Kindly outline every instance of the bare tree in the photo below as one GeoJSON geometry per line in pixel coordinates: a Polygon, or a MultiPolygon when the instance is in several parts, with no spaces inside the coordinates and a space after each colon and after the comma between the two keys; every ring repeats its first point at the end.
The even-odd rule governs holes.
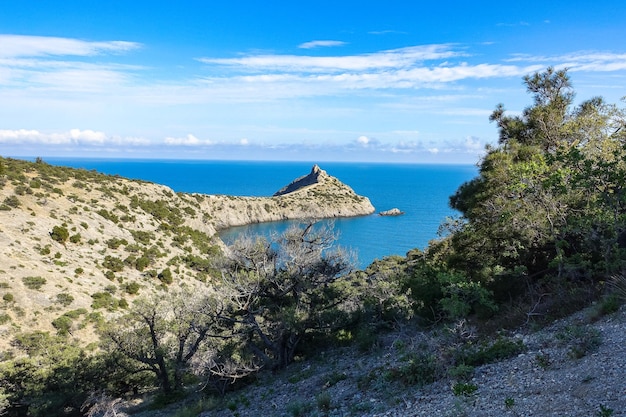
{"type": "Polygon", "coordinates": [[[267,239],[262,237],[245,237],[231,245],[230,262],[222,269],[223,291],[232,302],[232,317],[242,333],[246,335],[249,348],[266,363],[274,367],[284,367],[293,360],[297,345],[308,330],[329,330],[336,326],[341,316],[340,306],[344,301],[344,293],[339,284],[341,280],[352,268],[352,258],[346,251],[334,247],[336,238],[331,225],[309,222],[304,227],[295,226],[280,234],[267,239]]]}

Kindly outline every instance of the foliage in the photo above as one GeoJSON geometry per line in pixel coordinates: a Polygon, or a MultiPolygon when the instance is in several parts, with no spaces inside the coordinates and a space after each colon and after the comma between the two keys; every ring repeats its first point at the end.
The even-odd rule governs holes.
{"type": "Polygon", "coordinates": [[[20,202],[18,197],[14,195],[12,196],[6,197],[3,203],[4,203],[4,205],[10,209],[11,208],[17,208],[20,206],[20,202]]]}
{"type": "Polygon", "coordinates": [[[472,383],[458,382],[452,386],[452,390],[455,396],[470,396],[472,395],[478,390],[478,386],[472,383]]]}
{"type": "Polygon", "coordinates": [[[270,367],[284,367],[292,362],[302,339],[316,333],[325,333],[345,326],[349,314],[341,308],[349,295],[344,286],[346,280],[341,276],[351,268],[351,261],[344,251],[332,248],[335,238],[329,226],[310,223],[303,228],[295,226],[276,236],[270,241],[262,237],[252,238],[248,236],[240,239],[231,246],[232,257],[223,270],[223,287],[232,304],[236,322],[248,335],[247,345],[270,367]]]}
{"type": "MultiPolygon", "coordinates": [[[[443,261],[440,265],[446,273],[464,273],[463,287],[469,290],[470,299],[476,299],[493,314],[492,301],[500,303],[523,296],[534,298],[541,292],[559,291],[566,296],[566,288],[585,283],[598,283],[610,274],[621,270],[626,259],[626,144],[626,111],[595,97],[573,108],[573,91],[567,71],[550,69],[524,77],[524,81],[533,98],[533,103],[518,116],[507,116],[502,105],[498,105],[490,118],[499,128],[499,146],[487,148],[487,153],[481,162],[478,177],[462,185],[450,199],[451,206],[459,211],[463,217],[447,225],[451,232],[443,241],[429,247],[429,256],[443,261]]],[[[467,291],[458,296],[454,292],[442,306],[457,317],[467,312],[467,291]]]]}
{"type": "Polygon", "coordinates": [[[158,279],[163,283],[168,285],[172,283],[173,281],[173,276],[171,271],[168,267],[158,274],[158,279]]]}
{"type": "Polygon", "coordinates": [[[53,336],[43,332],[19,333],[14,344],[25,354],[16,359],[0,363],[0,397],[5,396],[7,400],[7,410],[10,416],[28,410],[28,415],[35,417],[76,416],[82,415],[80,408],[90,393],[100,389],[106,389],[118,395],[122,393],[121,388],[127,385],[127,374],[116,372],[112,366],[112,358],[108,356],[88,354],[65,337],[53,336]]]}
{"type": "Polygon", "coordinates": [[[478,366],[503,360],[517,355],[525,351],[526,347],[521,340],[499,337],[494,341],[476,345],[469,344],[462,347],[457,353],[456,362],[471,366],[478,366]]]}
{"type": "Polygon", "coordinates": [[[123,320],[124,327],[111,322],[103,330],[103,335],[108,342],[107,349],[111,352],[118,352],[134,362],[137,372],[151,372],[156,378],[164,395],[182,389],[184,375],[190,371],[189,367],[197,354],[211,355],[211,340],[221,338],[226,329],[221,325],[224,306],[214,294],[194,294],[184,292],[139,299],[123,320]]]}
{"type": "Polygon", "coordinates": [[[25,286],[30,289],[34,290],[38,290],[39,289],[47,282],[46,279],[40,276],[26,276],[28,277],[23,277],[22,280],[25,286]]]}
{"type": "Polygon", "coordinates": [[[69,232],[65,226],[54,226],[51,233],[50,234],[51,238],[56,241],[63,244],[68,240],[69,236],[69,232]]]}
{"type": "Polygon", "coordinates": [[[557,333],[557,339],[564,345],[568,346],[570,356],[575,359],[579,359],[597,350],[602,342],[600,331],[592,327],[579,325],[570,325],[557,333]]]}
{"type": "Polygon", "coordinates": [[[439,370],[436,358],[433,354],[426,352],[415,352],[410,355],[408,359],[404,364],[390,368],[386,373],[385,377],[389,382],[398,381],[407,386],[411,386],[416,385],[420,386],[429,384],[435,381],[439,370]]]}
{"type": "Polygon", "coordinates": [[[114,272],[118,272],[123,270],[124,266],[124,262],[120,259],[116,257],[110,256],[112,255],[107,255],[102,263],[102,266],[107,269],[114,272]]]}

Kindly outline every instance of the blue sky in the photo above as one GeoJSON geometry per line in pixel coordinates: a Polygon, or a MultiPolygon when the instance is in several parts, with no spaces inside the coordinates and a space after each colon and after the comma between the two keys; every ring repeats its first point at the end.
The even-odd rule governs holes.
{"type": "Polygon", "coordinates": [[[616,104],[626,93],[626,5],[621,0],[585,2],[545,1],[506,2],[484,1],[421,2],[417,1],[184,1],[0,0],[0,156],[73,156],[131,158],[163,158],[470,163],[478,162],[486,144],[497,143],[497,129],[487,119],[498,102],[515,114],[532,102],[522,83],[522,76],[551,66],[568,68],[579,100],[599,95],[616,104]]]}

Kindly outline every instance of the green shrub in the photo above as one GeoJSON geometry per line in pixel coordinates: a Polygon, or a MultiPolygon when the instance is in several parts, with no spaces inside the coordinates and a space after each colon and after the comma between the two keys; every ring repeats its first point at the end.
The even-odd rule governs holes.
{"type": "Polygon", "coordinates": [[[108,292],[98,292],[91,295],[93,301],[91,306],[93,309],[97,309],[104,308],[108,310],[114,310],[118,308],[119,302],[108,292]]]}
{"type": "Polygon", "coordinates": [[[429,384],[435,381],[438,366],[435,356],[423,352],[412,354],[406,363],[398,367],[392,367],[386,374],[384,378],[390,382],[398,381],[407,386],[411,386],[416,385],[421,386],[429,384]]]}
{"type": "Polygon", "coordinates": [[[320,393],[316,398],[318,409],[324,413],[328,413],[330,410],[332,405],[331,400],[332,402],[331,396],[327,391],[323,391],[325,392],[320,393]]]}
{"type": "Polygon", "coordinates": [[[162,272],[158,274],[158,279],[163,283],[168,285],[172,283],[173,281],[173,276],[171,270],[169,268],[162,270],[162,272]]]}
{"type": "Polygon", "coordinates": [[[453,378],[464,380],[469,380],[473,376],[474,372],[474,367],[463,363],[453,367],[448,370],[448,375],[453,378]]]}
{"type": "Polygon", "coordinates": [[[478,366],[503,360],[517,355],[525,351],[526,347],[521,340],[515,340],[503,337],[500,337],[490,344],[485,344],[478,346],[464,346],[458,354],[457,363],[462,363],[471,366],[478,366]]]}
{"type": "Polygon", "coordinates": [[[74,297],[72,295],[65,293],[59,293],[56,298],[58,303],[64,306],[68,306],[74,301],[74,297]]]}
{"type": "Polygon", "coordinates": [[[477,385],[470,383],[466,383],[460,382],[453,385],[452,389],[455,396],[470,396],[475,393],[478,389],[477,385]]]}
{"type": "Polygon", "coordinates": [[[25,286],[30,289],[34,290],[38,290],[39,289],[46,283],[46,279],[42,277],[38,276],[29,276],[27,277],[23,277],[22,280],[25,286]]]}
{"type": "Polygon", "coordinates": [[[590,326],[572,325],[557,333],[557,339],[561,341],[562,344],[570,346],[570,355],[572,358],[579,359],[597,350],[602,341],[600,331],[590,326]]]}
{"type": "Polygon", "coordinates": [[[0,325],[3,325],[10,322],[11,321],[11,317],[6,313],[1,313],[0,316],[0,325]]]}
{"type": "Polygon", "coordinates": [[[105,209],[101,209],[97,211],[97,215],[98,214],[104,218],[113,222],[113,223],[117,223],[120,221],[119,220],[118,216],[111,212],[105,209]]]}
{"type": "Polygon", "coordinates": [[[121,245],[128,245],[128,241],[125,239],[114,238],[116,237],[108,239],[105,243],[106,243],[108,248],[113,249],[117,249],[121,245]]]}
{"type": "Polygon", "coordinates": [[[138,271],[142,271],[147,267],[150,265],[150,259],[147,257],[143,256],[139,258],[138,258],[135,263],[135,267],[138,271]]]}
{"type": "Polygon", "coordinates": [[[69,334],[70,331],[72,326],[72,319],[66,315],[62,315],[54,320],[52,322],[53,327],[57,330],[57,334],[64,336],[68,334],[69,334]]]}
{"type": "Polygon", "coordinates": [[[124,267],[124,262],[120,259],[119,258],[108,255],[106,255],[104,260],[102,266],[103,264],[103,267],[111,271],[116,272],[122,271],[124,267]]]}
{"type": "Polygon", "coordinates": [[[51,233],[50,234],[51,238],[56,241],[63,244],[68,240],[69,236],[69,232],[66,227],[62,226],[54,226],[51,233]]]}
{"type": "Polygon", "coordinates": [[[71,236],[70,237],[69,239],[71,243],[79,243],[81,239],[81,235],[79,234],[75,234],[71,236]]]}
{"type": "Polygon", "coordinates": [[[126,293],[133,295],[137,294],[139,292],[140,286],[137,282],[131,282],[126,285],[125,288],[126,293]]]}
{"type": "Polygon", "coordinates": [[[297,400],[287,403],[286,409],[289,414],[294,417],[303,417],[309,415],[313,409],[312,404],[304,402],[297,400]]]}
{"type": "Polygon", "coordinates": [[[146,231],[140,230],[132,230],[131,233],[136,242],[140,243],[144,245],[148,245],[149,244],[156,239],[156,238],[153,232],[146,231]]]}
{"type": "Polygon", "coordinates": [[[13,294],[9,293],[7,293],[3,295],[3,300],[8,303],[14,301],[14,297],[13,294]]]}
{"type": "Polygon", "coordinates": [[[16,208],[20,206],[20,202],[17,196],[15,195],[7,197],[6,197],[3,204],[11,208],[16,208]]]}

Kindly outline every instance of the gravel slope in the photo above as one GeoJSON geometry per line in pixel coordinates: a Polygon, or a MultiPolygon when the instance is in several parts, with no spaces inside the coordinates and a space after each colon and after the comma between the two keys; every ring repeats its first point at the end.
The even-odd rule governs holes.
{"type": "Polygon", "coordinates": [[[391,365],[396,354],[394,344],[390,343],[375,355],[361,355],[352,350],[334,351],[315,361],[294,365],[280,375],[266,375],[255,385],[228,398],[229,409],[201,413],[202,417],[219,416],[365,416],[369,417],[414,416],[608,416],[626,416],[626,306],[619,311],[590,324],[590,310],[582,311],[539,331],[516,334],[528,347],[527,351],[511,359],[478,367],[469,383],[476,385],[478,391],[468,396],[455,396],[452,390],[453,381],[447,378],[421,388],[407,387],[392,383],[364,390],[359,388],[359,382],[372,369],[385,364],[391,365]],[[600,336],[600,345],[581,358],[574,358],[573,349],[589,340],[595,328],[600,336]],[[322,410],[323,396],[329,399],[330,409],[322,410]]]}

